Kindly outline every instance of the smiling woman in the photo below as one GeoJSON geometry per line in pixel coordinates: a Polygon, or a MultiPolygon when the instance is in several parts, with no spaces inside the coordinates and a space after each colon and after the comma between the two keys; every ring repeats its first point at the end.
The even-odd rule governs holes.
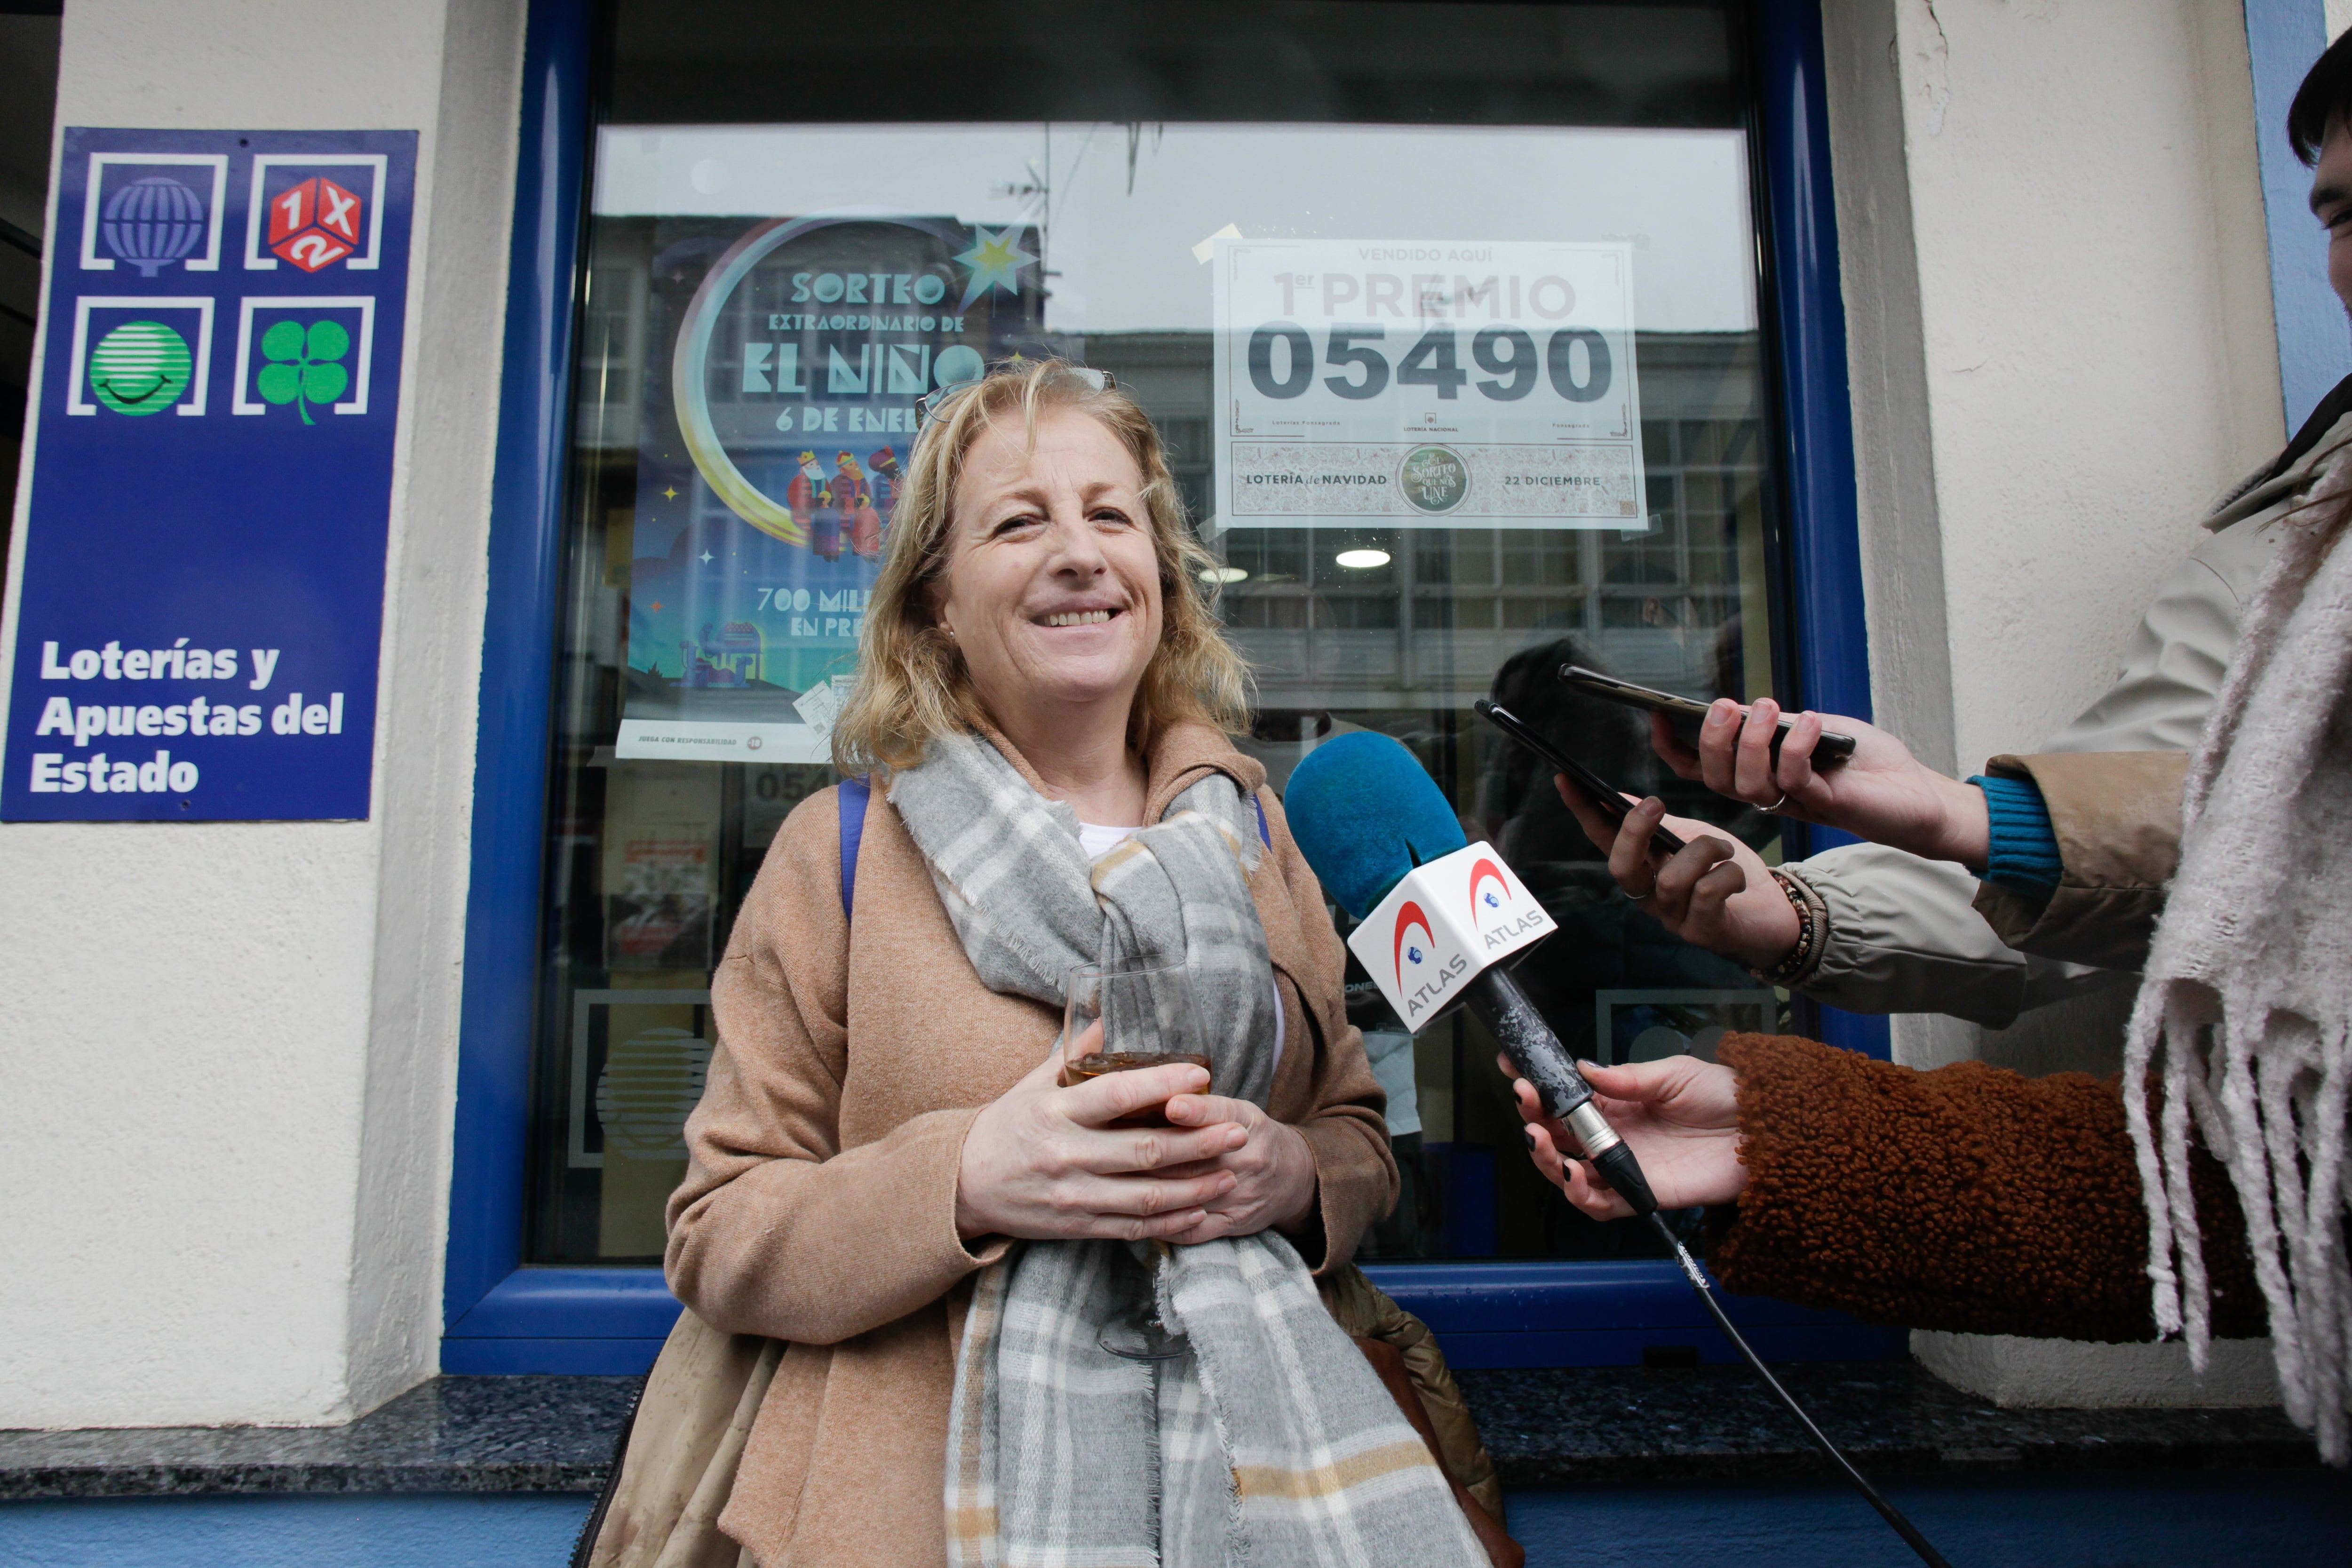
{"type": "Polygon", "coordinates": [[[1483,1563],[1495,1525],[1417,1434],[1418,1394],[1394,1395],[1324,1305],[1315,1275],[1377,1299],[1349,1259],[1397,1193],[1380,1086],[1345,1011],[1342,947],[1259,765],[1229,739],[1245,721],[1243,668],[1198,584],[1213,563],[1190,535],[1156,429],[1134,402],[1101,379],[1050,359],[986,376],[942,399],[913,448],[862,633],[857,682],[832,735],[836,763],[853,781],[804,800],[776,834],[711,984],[716,1042],[704,1094],[684,1132],[689,1167],[667,1206],[669,1284],[686,1308],[647,1387],[645,1408],[761,1409],[745,1446],[677,1469],[681,1447],[639,1423],[592,1561],[615,1563],[625,1543],[701,1562],[722,1542],[670,1541],[665,1498],[726,1495],[716,1526],[761,1562],[1171,1561],[1243,1553],[1269,1563],[1349,1559],[1397,1567],[1483,1563]],[[1085,1026],[1062,1024],[1088,973],[1131,983],[1085,1026]],[[1079,1057],[1114,1050],[1159,1063],[1091,1078],[1066,1070],[1079,1057]],[[1039,1473],[1036,1452],[1085,1457],[1039,1473]]]}
{"type": "MultiPolygon", "coordinates": [[[[890,551],[868,604],[859,680],[833,734],[835,763],[852,775],[912,761],[929,736],[978,723],[986,709],[982,686],[996,699],[994,719],[1016,742],[1039,740],[1028,720],[1029,687],[1066,693],[1094,718],[1116,710],[1118,744],[1139,752],[1164,726],[1189,719],[1236,731],[1247,728],[1244,666],[1225,637],[1201,584],[1216,582],[1219,564],[1191,535],[1157,429],[1130,399],[1050,363],[1024,375],[993,375],[945,400],[933,412],[936,436],[919,444],[894,521],[890,551]]],[[[1123,816],[1089,818],[1111,826],[1133,826],[1139,793],[1123,816]]]]}

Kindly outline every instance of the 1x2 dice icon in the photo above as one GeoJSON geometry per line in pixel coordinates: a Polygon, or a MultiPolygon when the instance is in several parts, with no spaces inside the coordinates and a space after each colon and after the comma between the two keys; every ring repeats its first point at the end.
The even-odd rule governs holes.
{"type": "Polygon", "coordinates": [[[362,202],[357,195],[321,175],[296,184],[273,198],[270,207],[269,248],[276,256],[308,272],[316,272],[352,254],[359,247],[362,202]]]}

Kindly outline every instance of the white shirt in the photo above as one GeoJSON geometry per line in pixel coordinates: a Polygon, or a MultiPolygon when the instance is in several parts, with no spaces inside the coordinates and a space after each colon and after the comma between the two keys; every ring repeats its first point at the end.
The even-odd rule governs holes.
{"type": "MultiPolygon", "coordinates": [[[[1097,860],[1140,830],[1139,826],[1112,826],[1082,822],[1078,824],[1081,846],[1090,862],[1097,860]]],[[[1277,984],[1275,987],[1276,998],[1276,1033],[1274,1046],[1274,1061],[1277,1069],[1282,1057],[1286,1031],[1286,1023],[1277,984]]]]}

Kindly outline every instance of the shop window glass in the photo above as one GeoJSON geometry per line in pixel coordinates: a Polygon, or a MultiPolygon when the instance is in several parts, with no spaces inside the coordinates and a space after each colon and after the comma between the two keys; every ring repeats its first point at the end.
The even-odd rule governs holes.
{"type": "MultiPolygon", "coordinates": [[[[707,980],[764,851],[793,806],[830,782],[822,726],[854,663],[856,632],[922,395],[1009,357],[1056,354],[1112,372],[1160,422],[1192,517],[1219,560],[1223,618],[1257,673],[1256,722],[1243,742],[1280,786],[1305,754],[1339,732],[1375,729],[1414,749],[1476,837],[1503,849],[1563,928],[1518,973],[1573,1049],[1609,1061],[1710,1050],[1724,1030],[1780,1025],[1787,1001],[1630,909],[1533,763],[1474,718],[1471,701],[1492,694],[1632,790],[1654,790],[1778,858],[1773,824],[1678,784],[1652,760],[1637,717],[1563,689],[1553,672],[1570,660],[1697,698],[1769,694],[1784,668],[1739,8],[1727,5],[1194,5],[1028,4],[838,8],[623,0],[610,11],[609,76],[584,264],[534,1122],[532,1261],[653,1261],[711,1045],[707,980]]],[[[1360,973],[1350,997],[1385,1083],[1407,1196],[1365,1252],[1391,1259],[1650,1256],[1643,1235],[1579,1217],[1532,1173],[1483,1032],[1457,1017],[1408,1037],[1360,973]]]]}

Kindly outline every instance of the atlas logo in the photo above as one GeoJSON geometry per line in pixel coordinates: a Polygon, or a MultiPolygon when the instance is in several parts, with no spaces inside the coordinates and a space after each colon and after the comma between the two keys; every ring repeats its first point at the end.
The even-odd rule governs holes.
{"type": "Polygon", "coordinates": [[[1470,972],[1469,960],[1457,950],[1449,955],[1440,943],[1431,918],[1418,903],[1409,898],[1398,907],[1393,933],[1393,969],[1397,978],[1395,990],[1402,1002],[1400,1011],[1410,1027],[1430,1012],[1458,981],[1470,972]],[[1403,973],[1407,963],[1414,966],[1414,975],[1409,982],[1403,973]],[[1411,940],[1416,931],[1420,940],[1411,940]]]}
{"type": "Polygon", "coordinates": [[[1417,903],[1408,900],[1398,910],[1394,933],[1394,966],[1399,990],[1403,990],[1402,964],[1409,960],[1418,967],[1425,962],[1425,956],[1421,948],[1407,945],[1407,933],[1417,927],[1424,943],[1433,949],[1435,939],[1427,916],[1417,903]]]}
{"type": "Polygon", "coordinates": [[[1512,897],[1507,880],[1496,860],[1481,858],[1472,867],[1469,880],[1473,923],[1481,926],[1502,910],[1506,901],[1512,897]]]}
{"type": "Polygon", "coordinates": [[[1500,855],[1484,842],[1469,845],[1415,867],[1389,889],[1346,940],[1349,951],[1409,1030],[1416,1030],[1443,1015],[1475,973],[1557,929],[1539,903],[1516,883],[1500,855]]]}

